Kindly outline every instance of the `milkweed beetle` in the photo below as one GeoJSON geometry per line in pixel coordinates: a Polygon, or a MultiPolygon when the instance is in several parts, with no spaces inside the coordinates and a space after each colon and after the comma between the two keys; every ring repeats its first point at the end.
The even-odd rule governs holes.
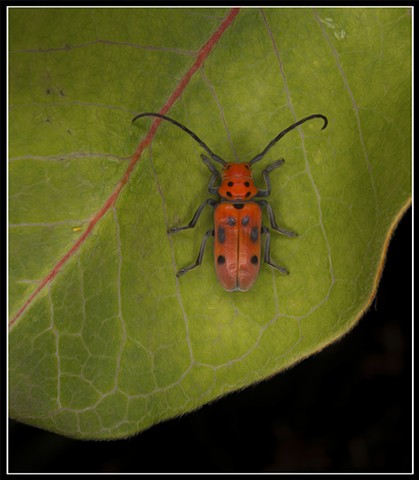
{"type": "Polygon", "coordinates": [[[186,226],[168,228],[169,235],[195,226],[202,212],[207,205],[214,208],[214,227],[206,232],[202,241],[197,259],[193,264],[180,269],[177,273],[179,277],[202,263],[205,247],[209,237],[214,237],[214,257],[217,279],[226,291],[248,291],[256,280],[260,268],[261,246],[261,234],[266,235],[263,261],[283,274],[288,274],[287,270],[272,261],[270,251],[270,230],[262,224],[262,207],[266,208],[271,228],[277,232],[288,237],[296,237],[296,233],[284,229],[278,226],[271,206],[266,200],[255,200],[255,197],[268,197],[271,191],[270,173],[284,163],[284,159],[277,160],[261,171],[265,182],[265,188],[258,189],[254,184],[251,168],[256,162],[260,161],[275,144],[286,134],[298,126],[313,118],[321,118],[324,122],[322,130],[326,128],[328,122],[327,117],[321,114],[312,114],[294,123],[280,133],[268,144],[264,150],[248,162],[227,162],[211,151],[209,147],[193,132],[178,121],[158,113],[141,113],[134,117],[132,121],[148,116],[161,118],[175,125],[191,136],[209,155],[201,154],[201,158],[212,174],[208,187],[209,194],[218,195],[218,199],[208,198],[197,209],[192,219],[186,226]],[[222,165],[221,175],[211,160],[222,165]]]}

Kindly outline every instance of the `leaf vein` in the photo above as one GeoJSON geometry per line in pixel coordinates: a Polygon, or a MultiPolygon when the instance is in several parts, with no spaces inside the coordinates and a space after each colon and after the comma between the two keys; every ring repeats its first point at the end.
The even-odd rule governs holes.
{"type": "Polygon", "coordinates": [[[67,44],[63,46],[58,47],[31,49],[25,49],[15,50],[10,53],[50,53],[64,51],[66,52],[77,49],[84,48],[96,45],[104,45],[129,47],[144,50],[169,52],[184,55],[195,56],[197,52],[193,50],[188,50],[179,48],[171,47],[148,45],[143,45],[132,42],[124,41],[115,41],[103,39],[96,39],[88,42],[72,45],[67,44]]]}
{"type": "MultiPolygon", "coordinates": [[[[331,249],[326,230],[324,226],[320,192],[312,175],[304,140],[305,138],[304,134],[300,128],[298,128],[301,140],[303,157],[304,157],[305,166],[305,170],[311,184],[316,197],[319,215],[319,222],[324,242],[326,247],[329,267],[330,282],[328,290],[324,298],[319,302],[318,306],[325,302],[329,297],[332,289],[335,283],[335,278],[331,253],[331,249]]],[[[286,95],[287,103],[295,122],[297,121],[297,117],[291,98],[291,93],[289,89],[285,72],[285,68],[276,42],[271,27],[262,9],[261,13],[267,30],[272,43],[276,58],[278,62],[280,73],[284,83],[284,88],[286,95]]],[[[316,305],[313,309],[317,309],[316,305]]]]}

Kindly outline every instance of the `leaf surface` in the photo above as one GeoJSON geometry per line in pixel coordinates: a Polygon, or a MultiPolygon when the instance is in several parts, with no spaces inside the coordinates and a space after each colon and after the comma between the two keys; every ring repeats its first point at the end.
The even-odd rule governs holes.
{"type": "Polygon", "coordinates": [[[167,113],[197,133],[217,154],[229,161],[248,161],[291,123],[314,112],[328,116],[330,126],[322,132],[320,120],[313,120],[284,137],[255,168],[256,184],[263,186],[261,171],[269,162],[284,157],[286,163],[272,174],[272,193],[269,200],[280,226],[298,232],[298,239],[271,234],[272,258],[291,272],[286,278],[264,264],[254,288],[246,293],[223,291],[217,282],[209,247],[201,266],[177,280],[176,270],[195,261],[202,237],[212,224],[211,211],[205,211],[195,229],[167,236],[167,227],[186,224],[207,195],[208,171],[200,160],[201,147],[176,127],[163,122],[135,165],[130,160],[150,128],[151,120],[130,121],[137,112],[161,110],[190,69],[203,45],[212,37],[230,11],[221,9],[10,9],[9,223],[10,309],[9,361],[10,417],[71,437],[91,439],[128,437],[165,419],[191,411],[222,395],[265,379],[328,345],[352,328],[372,299],[377,286],[391,232],[411,199],[411,18],[409,9],[242,9],[167,113]],[[112,202],[108,202],[130,165],[135,167],[112,202]],[[100,210],[104,214],[92,225],[100,210]]]}

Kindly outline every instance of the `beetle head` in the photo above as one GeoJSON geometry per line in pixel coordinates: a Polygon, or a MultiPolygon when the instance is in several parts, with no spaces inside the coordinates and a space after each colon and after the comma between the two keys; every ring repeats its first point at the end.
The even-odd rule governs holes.
{"type": "Polygon", "coordinates": [[[237,163],[229,162],[224,165],[221,173],[222,177],[220,186],[218,192],[220,196],[227,200],[235,200],[244,201],[249,200],[255,196],[258,192],[258,190],[254,184],[252,173],[249,163],[237,163]]]}

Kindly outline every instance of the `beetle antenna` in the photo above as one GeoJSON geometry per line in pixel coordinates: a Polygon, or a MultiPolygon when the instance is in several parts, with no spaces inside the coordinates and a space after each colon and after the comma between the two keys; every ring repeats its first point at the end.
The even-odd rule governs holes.
{"type": "Polygon", "coordinates": [[[148,116],[157,117],[162,119],[168,121],[181,129],[191,136],[211,157],[215,161],[225,166],[227,162],[211,151],[211,149],[193,132],[185,126],[177,121],[171,118],[159,113],[141,113],[133,118],[132,123],[134,123],[137,119],[148,116]]]}
{"type": "Polygon", "coordinates": [[[327,117],[321,114],[312,114],[302,119],[291,125],[287,128],[278,134],[267,146],[264,150],[253,158],[249,163],[251,165],[262,159],[271,148],[286,134],[298,126],[314,118],[320,118],[324,120],[324,124],[321,130],[325,129],[328,125],[328,121],[327,117]]]}

